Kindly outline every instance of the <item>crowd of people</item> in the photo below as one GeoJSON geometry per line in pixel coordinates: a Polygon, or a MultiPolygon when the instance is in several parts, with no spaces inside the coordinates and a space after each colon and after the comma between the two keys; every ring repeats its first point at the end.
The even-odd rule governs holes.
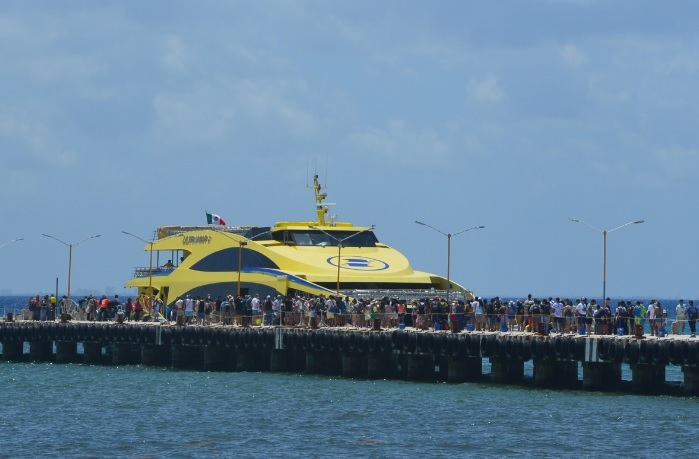
{"type": "Polygon", "coordinates": [[[110,299],[105,295],[99,297],[89,294],[76,302],[64,295],[59,301],[54,295],[35,296],[28,298],[27,309],[33,321],[51,321],[57,319],[60,314],[68,315],[72,319],[84,321],[113,321],[120,318],[126,321],[139,321],[145,318],[155,320],[162,309],[162,300],[154,296],[142,296],[135,299],[129,298],[123,304],[119,298],[119,294],[110,299]]]}
{"type": "MultiPolygon", "coordinates": [[[[658,300],[652,300],[647,306],[641,301],[619,301],[612,307],[609,297],[601,304],[583,297],[575,300],[548,297],[544,299],[532,298],[531,294],[524,300],[504,300],[498,297],[487,299],[476,297],[469,301],[459,298],[449,301],[442,297],[430,297],[408,300],[385,296],[381,298],[353,298],[339,295],[297,296],[267,295],[253,294],[212,298],[186,295],[163,307],[163,302],[158,296],[144,296],[121,303],[117,294],[112,298],[89,295],[78,301],[73,309],[75,319],[92,321],[123,320],[163,320],[185,325],[208,325],[215,322],[231,325],[247,326],[276,325],[313,327],[320,326],[340,326],[398,328],[439,329],[490,331],[519,331],[539,333],[622,334],[636,334],[648,324],[652,336],[667,334],[668,314],[658,300]]],[[[60,301],[54,295],[37,296],[28,299],[28,308],[34,320],[55,320],[57,310],[66,314],[71,308],[72,302],[64,296],[60,301]]],[[[674,334],[684,334],[687,328],[692,337],[696,337],[696,322],[699,317],[699,311],[691,299],[686,305],[681,298],[675,308],[675,317],[670,331],[674,334]]]]}

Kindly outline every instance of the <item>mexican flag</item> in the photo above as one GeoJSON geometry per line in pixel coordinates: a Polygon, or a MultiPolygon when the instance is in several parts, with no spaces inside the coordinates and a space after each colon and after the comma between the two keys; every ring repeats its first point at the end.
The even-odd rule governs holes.
{"type": "Polygon", "coordinates": [[[206,213],[207,223],[210,225],[226,225],[226,223],[224,219],[218,215],[205,212],[206,213]]]}

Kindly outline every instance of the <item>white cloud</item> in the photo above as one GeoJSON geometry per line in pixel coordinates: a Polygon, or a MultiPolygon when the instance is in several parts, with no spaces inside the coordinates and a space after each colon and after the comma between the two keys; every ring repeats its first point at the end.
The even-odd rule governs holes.
{"type": "Polygon", "coordinates": [[[505,92],[499,85],[497,77],[488,74],[483,80],[470,80],[467,85],[467,90],[470,96],[480,101],[493,102],[497,102],[501,100],[505,97],[505,92]]]}
{"type": "Polygon", "coordinates": [[[665,182],[669,182],[684,179],[690,179],[696,176],[699,171],[699,150],[686,148],[678,146],[659,148],[652,154],[653,168],[656,174],[656,179],[665,182]]]}
{"type": "Polygon", "coordinates": [[[177,36],[168,36],[166,39],[166,48],[162,58],[162,63],[166,68],[179,73],[189,74],[190,72],[187,62],[189,58],[189,52],[183,44],[181,38],[177,36]]]}
{"type": "Polygon", "coordinates": [[[579,67],[583,65],[587,62],[587,57],[581,50],[576,47],[572,45],[566,45],[561,48],[560,55],[564,62],[573,67],[579,67]]]}
{"type": "Polygon", "coordinates": [[[17,149],[10,147],[5,148],[5,157],[8,163],[13,163],[12,158],[23,158],[23,162],[29,159],[33,167],[42,167],[67,166],[75,163],[77,158],[76,152],[69,149],[62,148],[59,141],[51,129],[35,118],[35,114],[31,115],[0,109],[0,143],[11,142],[19,147],[17,149]]]}
{"type": "Polygon", "coordinates": [[[449,156],[451,149],[450,145],[441,139],[431,128],[414,128],[401,119],[394,119],[386,122],[385,128],[369,128],[361,132],[351,134],[348,139],[350,144],[358,153],[406,165],[418,165],[443,160],[449,156]]]}
{"type": "Polygon", "coordinates": [[[242,80],[232,79],[201,82],[190,92],[166,92],[155,97],[153,105],[156,113],[156,132],[159,137],[176,144],[180,142],[209,143],[235,137],[236,133],[247,136],[251,133],[246,127],[253,125],[268,132],[297,137],[309,137],[316,131],[316,121],[314,115],[294,101],[295,97],[301,100],[305,90],[303,82],[289,82],[281,80],[242,80]]]}

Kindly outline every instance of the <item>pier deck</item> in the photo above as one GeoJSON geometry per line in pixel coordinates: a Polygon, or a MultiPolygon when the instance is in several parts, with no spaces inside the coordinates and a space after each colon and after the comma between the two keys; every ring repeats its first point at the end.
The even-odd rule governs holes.
{"type": "Polygon", "coordinates": [[[153,323],[137,323],[73,322],[0,322],[0,338],[3,360],[110,365],[138,364],[204,371],[256,371],[301,372],[373,379],[394,379],[459,383],[469,381],[487,381],[505,384],[532,384],[537,387],[602,391],[617,391],[648,394],[663,393],[699,395],[699,340],[685,335],[670,335],[662,338],[646,336],[640,339],[633,336],[553,334],[544,336],[527,332],[423,331],[412,329],[388,329],[377,331],[347,327],[312,329],[292,327],[184,326],[153,323]],[[667,366],[681,366],[684,381],[681,387],[667,384],[665,376],[667,366]],[[622,365],[628,365],[632,375],[631,383],[622,382],[622,365]],[[524,378],[524,362],[533,361],[533,378],[524,378]],[[489,359],[491,375],[483,375],[483,359],[489,359]],[[578,375],[582,365],[582,380],[578,375]]]}

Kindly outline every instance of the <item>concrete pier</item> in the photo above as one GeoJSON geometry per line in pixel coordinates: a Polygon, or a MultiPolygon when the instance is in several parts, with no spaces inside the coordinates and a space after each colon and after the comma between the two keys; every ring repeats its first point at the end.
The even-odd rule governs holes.
{"type": "Polygon", "coordinates": [[[534,381],[536,386],[547,388],[559,388],[572,387],[578,380],[578,361],[571,361],[543,360],[534,362],[534,381]]]}
{"type": "Polygon", "coordinates": [[[683,389],[684,395],[689,396],[699,396],[699,367],[693,366],[683,366],[682,368],[684,379],[684,385],[683,389]]]}
{"type": "Polygon", "coordinates": [[[163,346],[148,344],[141,345],[141,364],[148,366],[167,366],[170,362],[170,355],[168,347],[163,346]]]}
{"type": "Polygon", "coordinates": [[[77,342],[73,341],[56,341],[56,363],[75,363],[79,362],[77,348],[77,342]]]}
{"type": "Polygon", "coordinates": [[[30,341],[30,360],[36,362],[47,362],[53,360],[53,341],[45,340],[39,341],[30,341]]]}
{"type": "Polygon", "coordinates": [[[365,355],[349,353],[342,353],[342,375],[346,377],[363,378],[367,378],[367,356],[365,355]]]}
{"type": "Polygon", "coordinates": [[[97,342],[83,342],[83,347],[84,351],[83,358],[83,364],[93,365],[102,364],[102,344],[97,342]]]}
{"type": "Polygon", "coordinates": [[[205,357],[204,359],[205,347],[203,346],[187,345],[174,345],[172,348],[172,357],[171,364],[173,368],[191,370],[195,370],[204,371],[205,369],[204,365],[205,357]]]}
{"type": "Polygon", "coordinates": [[[583,362],[583,389],[591,391],[613,391],[618,389],[621,382],[621,364],[601,362],[583,362]]]}
{"type": "Polygon", "coordinates": [[[450,356],[448,359],[448,371],[447,382],[452,383],[461,383],[469,381],[480,381],[482,374],[482,358],[478,357],[460,357],[450,356]]]}
{"type": "Polygon", "coordinates": [[[114,343],[112,346],[112,351],[111,353],[113,365],[133,365],[140,364],[142,358],[140,345],[129,343],[114,343]]]}
{"type": "Polygon", "coordinates": [[[382,353],[369,353],[367,356],[367,368],[366,375],[367,379],[381,379],[390,378],[393,373],[392,357],[390,354],[382,353]]]}
{"type": "Polygon", "coordinates": [[[2,356],[3,360],[12,361],[21,361],[23,358],[23,353],[24,341],[4,341],[3,344],[3,351],[2,356]]]}
{"type": "Polygon", "coordinates": [[[432,381],[436,379],[434,359],[433,355],[415,354],[413,355],[409,355],[407,359],[407,369],[406,376],[408,380],[415,381],[432,381]]]}
{"type": "Polygon", "coordinates": [[[524,362],[521,360],[515,359],[499,358],[490,358],[491,368],[491,383],[501,384],[518,383],[522,381],[524,377],[524,362]]]}
{"type": "Polygon", "coordinates": [[[154,324],[137,324],[6,322],[0,321],[0,338],[3,360],[21,362],[85,363],[91,365],[142,365],[171,367],[176,369],[202,371],[293,372],[371,379],[399,379],[424,382],[444,381],[454,383],[483,380],[483,358],[490,362],[490,382],[500,384],[531,384],[535,387],[574,390],[614,391],[625,390],[641,394],[674,394],[699,395],[699,340],[680,336],[658,337],[551,335],[547,336],[515,332],[458,332],[385,329],[379,330],[322,327],[315,330],[293,327],[177,326],[154,324]],[[684,388],[665,382],[668,366],[681,367],[684,377],[684,388]],[[627,364],[632,374],[631,384],[621,383],[621,368],[627,364]],[[534,370],[531,378],[524,373],[525,363],[531,361],[534,370]],[[582,381],[578,375],[582,364],[582,381]],[[77,354],[80,346],[85,352],[77,354]],[[30,350],[25,354],[25,344],[30,350]]]}
{"type": "Polygon", "coordinates": [[[661,389],[665,382],[665,365],[649,364],[636,364],[631,365],[632,375],[632,389],[634,393],[645,394],[657,394],[661,389]]]}

